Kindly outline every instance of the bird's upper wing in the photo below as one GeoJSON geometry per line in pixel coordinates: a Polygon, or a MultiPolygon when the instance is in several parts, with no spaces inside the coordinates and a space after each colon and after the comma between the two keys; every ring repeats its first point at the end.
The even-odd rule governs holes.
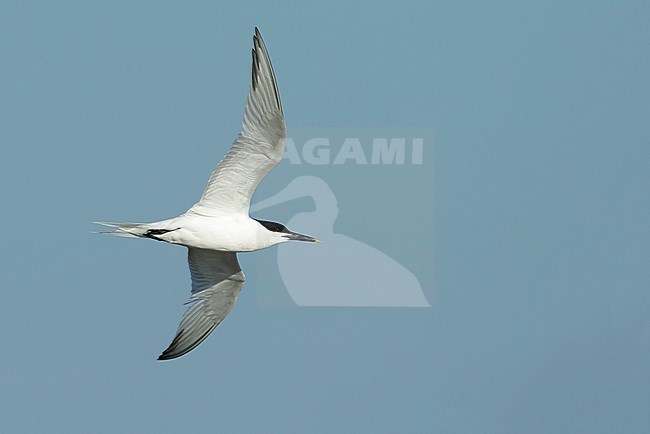
{"type": "Polygon", "coordinates": [[[189,247],[188,258],[192,281],[192,296],[188,302],[190,306],[182,318],[175,337],[167,349],[160,355],[159,360],[167,360],[179,357],[189,352],[201,343],[216,328],[232,309],[244,284],[244,275],[240,267],[235,253],[216,251],[189,247]]]}
{"type": "Polygon", "coordinates": [[[214,171],[199,202],[192,207],[189,212],[210,216],[222,213],[231,213],[248,214],[250,200],[261,179],[282,160],[286,130],[278,88],[268,53],[257,27],[253,39],[254,47],[252,53],[252,73],[248,96],[244,114],[242,130],[232,147],[214,171]]]}

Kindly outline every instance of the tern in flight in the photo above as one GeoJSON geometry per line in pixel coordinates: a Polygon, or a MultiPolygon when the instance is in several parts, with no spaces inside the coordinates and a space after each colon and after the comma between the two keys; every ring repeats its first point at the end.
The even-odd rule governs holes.
{"type": "Polygon", "coordinates": [[[146,238],[187,247],[192,286],[189,307],[182,318],[174,339],[157,360],[173,359],[188,353],[202,342],[222,321],[232,309],[243,286],[245,278],[237,259],[237,252],[255,251],[289,241],[320,242],[316,238],[290,231],[282,224],[249,218],[249,209],[251,198],[259,183],[283,158],[286,128],[277,84],[268,53],[257,27],[253,39],[251,82],[244,113],[242,130],[230,150],[215,169],[200,200],[184,214],[168,220],[143,224],[97,222],[117,229],[105,233],[127,237],[146,238]]]}

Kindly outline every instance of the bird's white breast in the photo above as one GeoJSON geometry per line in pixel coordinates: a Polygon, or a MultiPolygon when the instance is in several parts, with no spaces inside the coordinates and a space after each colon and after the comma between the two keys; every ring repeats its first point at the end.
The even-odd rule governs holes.
{"type": "Polygon", "coordinates": [[[227,215],[210,217],[186,214],[170,223],[170,227],[175,225],[178,229],[165,234],[165,241],[192,247],[232,252],[243,252],[259,250],[278,243],[278,239],[255,220],[243,215],[227,215]]]}

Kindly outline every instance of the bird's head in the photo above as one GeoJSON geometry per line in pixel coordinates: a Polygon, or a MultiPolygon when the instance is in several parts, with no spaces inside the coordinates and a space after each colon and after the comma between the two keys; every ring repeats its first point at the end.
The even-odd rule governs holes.
{"type": "Polygon", "coordinates": [[[276,244],[289,241],[301,241],[321,243],[322,241],[310,236],[297,233],[291,231],[283,225],[279,223],[255,219],[258,223],[264,227],[276,241],[276,244]]]}

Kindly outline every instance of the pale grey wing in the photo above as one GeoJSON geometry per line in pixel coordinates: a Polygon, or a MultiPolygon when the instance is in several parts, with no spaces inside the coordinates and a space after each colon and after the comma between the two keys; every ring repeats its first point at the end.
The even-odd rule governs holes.
{"type": "Polygon", "coordinates": [[[204,341],[207,337],[222,321],[232,309],[244,284],[244,275],[237,260],[236,253],[224,252],[189,247],[188,258],[192,281],[192,295],[188,303],[189,307],[182,318],[175,337],[167,349],[159,356],[158,360],[167,360],[179,357],[187,353],[204,341]]]}
{"type": "Polygon", "coordinates": [[[248,214],[251,197],[260,182],[283,158],[286,128],[277,84],[268,53],[257,27],[253,39],[254,47],[252,53],[252,73],[248,96],[244,114],[242,131],[230,150],[214,171],[199,202],[191,208],[190,212],[208,216],[224,213],[248,214]]]}

